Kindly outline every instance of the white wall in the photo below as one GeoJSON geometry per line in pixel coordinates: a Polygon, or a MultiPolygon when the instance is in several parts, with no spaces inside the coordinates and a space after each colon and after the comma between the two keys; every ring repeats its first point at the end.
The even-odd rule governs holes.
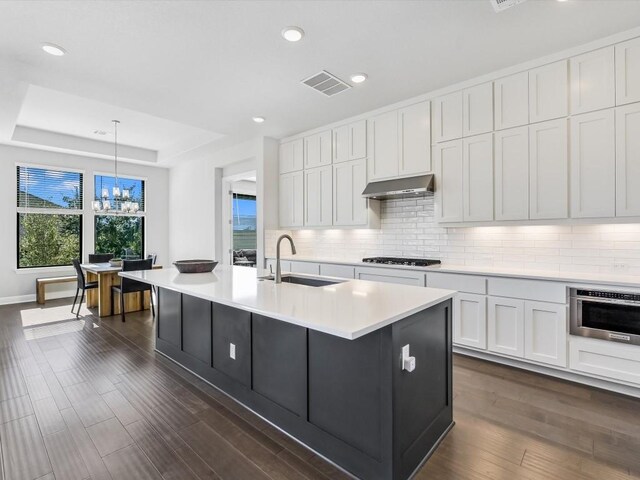
{"type": "MultiPolygon", "coordinates": [[[[114,166],[112,161],[5,145],[0,145],[0,190],[2,197],[0,204],[0,224],[3,228],[0,238],[0,303],[8,303],[14,301],[27,301],[35,298],[35,278],[70,274],[74,271],[69,268],[22,270],[18,271],[16,264],[16,163],[76,169],[84,172],[84,184],[85,208],[83,226],[83,258],[93,251],[94,242],[92,201],[94,188],[93,173],[108,173],[113,171],[114,166]]],[[[168,260],[168,223],[167,219],[168,199],[168,170],[136,164],[120,163],[119,172],[123,177],[129,175],[146,179],[146,211],[145,230],[146,252],[158,253],[158,264],[166,264],[168,260]]],[[[69,284],[49,286],[47,290],[55,297],[57,292],[69,292],[69,284]]]]}

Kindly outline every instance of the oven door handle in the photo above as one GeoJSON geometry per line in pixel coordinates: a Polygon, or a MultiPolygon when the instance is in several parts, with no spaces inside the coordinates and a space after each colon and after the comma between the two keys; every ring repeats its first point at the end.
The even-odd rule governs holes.
{"type": "Polygon", "coordinates": [[[583,302],[596,303],[602,303],[618,305],[624,305],[636,307],[640,308],[640,301],[634,301],[614,299],[604,298],[580,297],[576,297],[578,304],[583,302]]]}

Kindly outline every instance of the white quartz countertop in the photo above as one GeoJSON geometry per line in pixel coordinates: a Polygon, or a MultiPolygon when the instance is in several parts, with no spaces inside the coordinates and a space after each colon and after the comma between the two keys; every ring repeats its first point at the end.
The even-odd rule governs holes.
{"type": "Polygon", "coordinates": [[[456,291],[358,280],[341,280],[341,283],[323,287],[313,287],[286,283],[276,284],[269,280],[257,280],[257,269],[218,265],[214,272],[197,274],[181,274],[174,268],[134,272],[120,272],[119,275],[207,300],[249,311],[308,328],[348,339],[355,339],[451,298],[455,295],[456,291]]]}
{"type": "MultiPolygon", "coordinates": [[[[422,267],[367,263],[356,260],[351,261],[343,259],[317,258],[292,256],[282,257],[282,260],[308,262],[327,264],[337,264],[361,267],[389,268],[415,270],[422,271],[426,273],[431,272],[456,273],[474,275],[507,277],[554,281],[569,283],[575,283],[640,288],[640,276],[636,275],[575,272],[568,272],[541,270],[526,268],[516,268],[481,266],[472,266],[449,264],[444,264],[428,267],[422,267]]],[[[266,257],[272,260],[273,257],[266,257]]]]}

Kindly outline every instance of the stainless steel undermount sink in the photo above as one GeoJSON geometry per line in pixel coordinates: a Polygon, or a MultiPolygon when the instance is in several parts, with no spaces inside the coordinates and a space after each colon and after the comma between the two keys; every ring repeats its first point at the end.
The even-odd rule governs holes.
{"type": "MultiPolygon", "coordinates": [[[[340,280],[330,280],[321,278],[305,276],[301,276],[290,274],[282,274],[282,283],[289,283],[309,286],[314,287],[322,287],[336,284],[344,282],[340,280]]],[[[273,281],[275,277],[272,275],[263,277],[259,277],[258,280],[268,280],[273,281]]]]}

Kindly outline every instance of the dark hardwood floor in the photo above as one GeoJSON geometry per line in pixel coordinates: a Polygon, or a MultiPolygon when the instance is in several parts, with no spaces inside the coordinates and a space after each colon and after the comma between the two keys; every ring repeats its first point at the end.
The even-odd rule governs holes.
{"type": "MultiPolygon", "coordinates": [[[[100,321],[83,307],[83,317],[75,319],[66,300],[56,300],[45,305],[23,304],[0,307],[0,480],[127,479],[339,479],[347,476],[210,386],[153,353],[153,322],[149,313],[129,314],[124,325],[115,317],[100,321]]],[[[454,362],[454,414],[456,425],[416,479],[528,479],[581,479],[587,480],[640,478],[640,400],[634,399],[456,355],[454,362]]]]}

